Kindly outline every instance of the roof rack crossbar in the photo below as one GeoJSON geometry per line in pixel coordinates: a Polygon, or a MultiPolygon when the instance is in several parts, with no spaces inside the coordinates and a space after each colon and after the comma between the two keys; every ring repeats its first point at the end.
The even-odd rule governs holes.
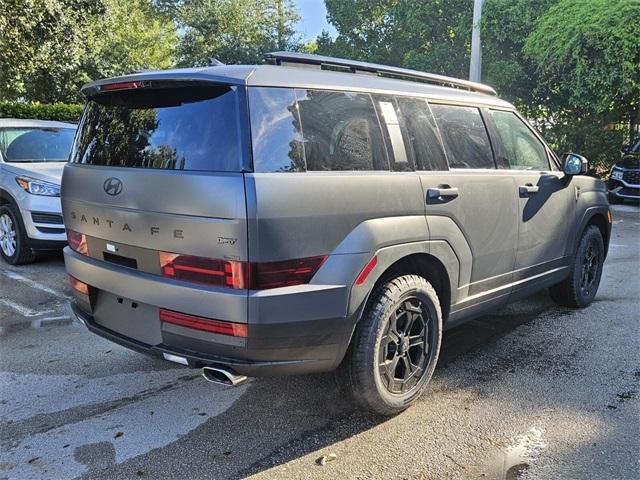
{"type": "Polygon", "coordinates": [[[451,86],[477,92],[493,95],[497,95],[496,91],[490,86],[483,84],[441,75],[433,74],[405,68],[384,65],[324,56],[294,52],[279,51],[265,54],[265,62],[277,65],[285,65],[298,64],[306,66],[331,66],[347,69],[354,73],[361,72],[395,76],[418,80],[445,86],[451,86]]]}

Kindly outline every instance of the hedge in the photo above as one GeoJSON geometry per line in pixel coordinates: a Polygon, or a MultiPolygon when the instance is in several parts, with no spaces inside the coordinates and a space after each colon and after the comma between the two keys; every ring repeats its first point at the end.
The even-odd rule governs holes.
{"type": "Polygon", "coordinates": [[[44,104],[37,102],[22,102],[0,101],[0,118],[16,118],[29,119],[52,120],[75,122],[79,121],[83,108],[83,104],[72,104],[60,103],[44,104]]]}

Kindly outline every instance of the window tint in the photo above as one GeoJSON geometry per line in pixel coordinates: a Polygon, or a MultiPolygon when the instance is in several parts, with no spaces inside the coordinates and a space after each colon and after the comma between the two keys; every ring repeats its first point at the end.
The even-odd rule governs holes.
{"type": "Polygon", "coordinates": [[[494,122],[502,143],[504,154],[507,158],[500,158],[500,162],[506,168],[522,170],[549,170],[549,163],[545,147],[522,121],[512,112],[491,110],[491,115],[494,122]]]}
{"type": "Polygon", "coordinates": [[[297,110],[296,97],[293,89],[283,88],[250,88],[249,93],[254,172],[292,172],[305,170],[304,161],[301,128],[297,110]]]}
{"type": "Polygon", "coordinates": [[[451,168],[486,169],[491,169],[495,168],[490,144],[486,129],[478,108],[444,105],[431,105],[432,110],[441,134],[451,168]]]}
{"type": "Polygon", "coordinates": [[[85,164],[155,169],[223,171],[239,171],[241,163],[237,98],[235,89],[230,87],[190,86],[186,88],[141,89],[102,94],[95,97],[87,103],[71,158],[73,162],[85,164]]]}
{"type": "Polygon", "coordinates": [[[0,149],[5,162],[56,162],[67,161],[75,133],[75,128],[46,128],[8,128],[0,131],[0,149]]]}
{"type": "Polygon", "coordinates": [[[404,135],[412,155],[415,159],[416,167],[419,170],[448,170],[447,164],[442,144],[438,135],[434,120],[428,106],[426,100],[414,98],[398,98],[399,107],[404,121],[405,129],[404,135]]]}
{"type": "Polygon", "coordinates": [[[357,93],[307,90],[297,91],[298,104],[304,139],[304,148],[307,170],[317,171],[389,170],[389,166],[377,116],[370,95],[357,93]]]}

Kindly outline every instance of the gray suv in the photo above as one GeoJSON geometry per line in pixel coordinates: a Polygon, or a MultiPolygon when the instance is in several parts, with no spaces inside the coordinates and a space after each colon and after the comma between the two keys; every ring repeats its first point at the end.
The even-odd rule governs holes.
{"type": "Polygon", "coordinates": [[[65,261],[75,295],[73,310],[89,330],[125,346],[202,370],[207,380],[236,385],[249,376],[291,374],[337,370],[337,378],[362,406],[387,415],[406,409],[424,391],[436,366],[443,330],[546,287],[562,306],[587,307],[596,294],[609,242],[611,219],[604,182],[584,175],[588,164],[582,156],[567,153],[561,162],[515,109],[484,85],[405,69],[310,55],[278,52],[267,55],[267,64],[258,66],[225,66],[143,73],[95,82],[82,88],[88,100],[62,181],[63,214],[68,233],[65,261]]]}

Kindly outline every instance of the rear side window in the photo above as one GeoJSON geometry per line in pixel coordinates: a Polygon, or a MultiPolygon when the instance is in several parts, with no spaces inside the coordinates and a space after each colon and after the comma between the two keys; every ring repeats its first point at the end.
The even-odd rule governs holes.
{"type": "Polygon", "coordinates": [[[335,171],[389,170],[385,147],[377,115],[370,95],[357,93],[258,87],[252,87],[249,92],[254,172],[335,171]]]}
{"type": "Polygon", "coordinates": [[[447,162],[441,141],[440,141],[434,119],[427,103],[425,99],[411,98],[401,98],[397,100],[404,120],[405,128],[405,137],[415,160],[417,170],[448,170],[447,162]]]}
{"type": "Polygon", "coordinates": [[[469,107],[433,104],[431,107],[442,138],[449,162],[450,168],[483,169],[491,169],[495,168],[490,142],[483,120],[478,109],[474,107],[469,107]]]}
{"type": "Polygon", "coordinates": [[[297,90],[297,96],[303,134],[307,171],[342,171],[389,170],[385,148],[376,112],[370,94],[308,90],[304,91],[297,90]]]}
{"type": "Polygon", "coordinates": [[[545,147],[517,115],[513,112],[492,110],[491,115],[502,144],[506,158],[500,158],[500,162],[507,168],[521,170],[549,170],[549,163],[545,147]]]}
{"type": "Polygon", "coordinates": [[[180,170],[227,171],[241,171],[240,129],[237,94],[235,87],[192,86],[173,88],[130,90],[100,94],[88,101],[71,157],[72,162],[91,165],[138,168],[180,170]]]}

